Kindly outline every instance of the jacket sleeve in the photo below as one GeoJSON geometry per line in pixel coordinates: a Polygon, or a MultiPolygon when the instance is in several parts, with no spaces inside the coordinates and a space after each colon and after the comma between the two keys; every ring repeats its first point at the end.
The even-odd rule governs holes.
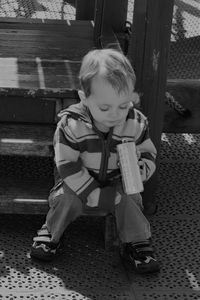
{"type": "Polygon", "coordinates": [[[88,171],[83,165],[80,157],[80,153],[79,149],[78,144],[74,135],[67,123],[66,119],[61,119],[57,126],[54,136],[55,163],[60,177],[79,197],[85,203],[89,194],[95,189],[99,186],[98,182],[90,175],[88,171]]]}
{"type": "Polygon", "coordinates": [[[136,146],[139,151],[140,151],[141,155],[139,159],[140,173],[141,173],[142,181],[145,182],[152,176],[156,169],[156,159],[157,151],[151,139],[150,140],[149,131],[148,120],[145,118],[142,124],[140,135],[136,141],[136,146]]]}
{"type": "Polygon", "coordinates": [[[98,207],[108,212],[112,212],[114,209],[115,198],[116,192],[115,188],[109,186],[101,188],[99,184],[89,173],[82,163],[80,156],[80,153],[77,141],[66,121],[67,120],[61,120],[58,124],[54,137],[54,141],[55,161],[58,172],[61,178],[71,190],[73,190],[82,201],[82,202],[86,204],[88,195],[93,191],[98,188],[100,188],[100,193],[98,201],[98,207]]]}

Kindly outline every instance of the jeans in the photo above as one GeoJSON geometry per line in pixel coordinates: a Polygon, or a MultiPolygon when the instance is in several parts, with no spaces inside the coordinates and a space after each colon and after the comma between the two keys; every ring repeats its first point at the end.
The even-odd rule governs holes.
{"type": "MultiPolygon", "coordinates": [[[[120,186],[116,188],[120,191],[122,197],[120,203],[115,206],[115,214],[117,230],[118,236],[122,243],[133,242],[140,242],[145,241],[151,237],[150,225],[143,212],[142,198],[140,194],[127,195],[122,192],[122,188],[120,186]]],[[[56,243],[59,242],[60,238],[69,224],[81,215],[85,209],[95,209],[82,204],[81,200],[78,197],[68,186],[63,183],[58,189],[52,191],[49,196],[49,204],[50,208],[46,217],[46,225],[52,237],[52,242],[56,243]]]]}

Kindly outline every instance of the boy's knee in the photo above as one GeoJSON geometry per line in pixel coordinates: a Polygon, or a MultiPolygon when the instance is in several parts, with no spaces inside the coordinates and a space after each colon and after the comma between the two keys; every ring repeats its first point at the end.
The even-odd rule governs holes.
{"type": "Polygon", "coordinates": [[[71,191],[67,191],[69,190],[62,186],[59,189],[50,193],[48,200],[50,208],[62,207],[62,209],[69,209],[70,207],[70,210],[80,212],[82,211],[82,203],[81,201],[75,193],[71,191]]]}
{"type": "Polygon", "coordinates": [[[125,194],[122,195],[121,201],[125,203],[133,203],[135,204],[142,209],[143,209],[142,197],[140,193],[136,193],[138,194],[133,194],[129,195],[125,194]]]}

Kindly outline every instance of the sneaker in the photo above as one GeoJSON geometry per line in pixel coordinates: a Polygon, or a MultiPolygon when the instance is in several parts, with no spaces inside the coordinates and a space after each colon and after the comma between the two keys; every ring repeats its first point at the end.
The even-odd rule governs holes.
{"type": "Polygon", "coordinates": [[[149,241],[145,241],[147,242],[138,243],[134,243],[132,242],[128,243],[124,243],[120,252],[121,258],[129,262],[137,273],[142,274],[155,273],[160,271],[160,267],[158,262],[155,257],[153,249],[149,241]]]}
{"type": "Polygon", "coordinates": [[[60,243],[55,243],[51,242],[51,235],[48,231],[46,226],[45,225],[37,232],[37,236],[33,238],[33,243],[32,245],[30,254],[31,258],[35,258],[41,260],[47,261],[51,261],[55,256],[57,252],[57,251],[60,247],[60,243]]]}

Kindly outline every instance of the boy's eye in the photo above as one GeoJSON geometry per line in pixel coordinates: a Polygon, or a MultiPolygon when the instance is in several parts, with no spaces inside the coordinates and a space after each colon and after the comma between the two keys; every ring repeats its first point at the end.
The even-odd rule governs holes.
{"type": "MultiPolygon", "coordinates": [[[[130,103],[126,104],[125,104],[121,106],[119,106],[119,109],[124,110],[128,109],[130,105],[130,103]]],[[[106,106],[102,106],[104,107],[99,107],[100,110],[106,112],[104,111],[108,111],[110,107],[106,106]]]]}
{"type": "Polygon", "coordinates": [[[122,109],[126,109],[130,106],[128,105],[124,106],[121,106],[120,109],[124,110],[122,109]]]}
{"type": "Polygon", "coordinates": [[[108,107],[102,108],[100,107],[99,109],[102,111],[108,111],[110,109],[108,107]]]}

